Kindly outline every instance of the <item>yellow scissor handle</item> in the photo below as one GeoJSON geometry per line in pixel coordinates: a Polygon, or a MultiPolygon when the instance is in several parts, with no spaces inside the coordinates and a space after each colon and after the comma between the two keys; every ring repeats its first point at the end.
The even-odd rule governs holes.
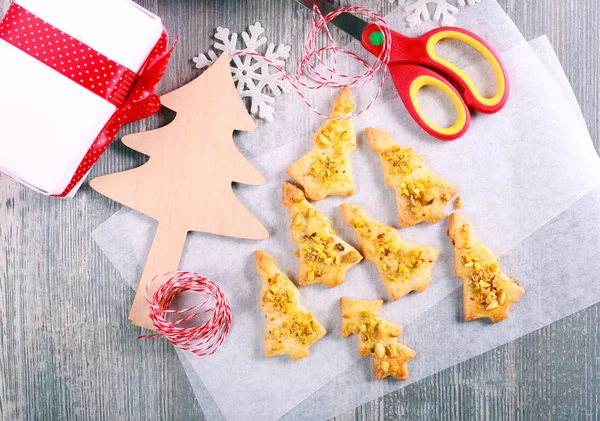
{"type": "Polygon", "coordinates": [[[466,104],[457,89],[440,73],[430,68],[424,66],[412,64],[391,65],[391,73],[398,92],[407,110],[418,125],[431,135],[442,140],[453,140],[462,136],[467,130],[470,124],[470,113],[466,104]],[[432,86],[441,90],[453,103],[457,111],[457,120],[449,127],[441,127],[428,118],[418,102],[417,95],[419,91],[426,86],[432,86]]]}
{"type": "Polygon", "coordinates": [[[434,67],[445,72],[460,85],[466,90],[463,95],[467,104],[482,112],[491,113],[496,112],[505,105],[508,95],[509,85],[506,71],[496,52],[482,39],[470,32],[459,28],[447,29],[442,28],[430,32],[426,46],[429,57],[436,65],[434,67]],[[460,69],[452,63],[438,56],[435,50],[437,43],[444,39],[449,38],[459,40],[471,46],[481,53],[491,65],[497,79],[497,90],[495,95],[491,98],[487,98],[481,95],[470,78],[460,69]]]}
{"type": "Polygon", "coordinates": [[[463,130],[468,120],[467,111],[465,105],[457,93],[445,83],[438,79],[427,75],[423,75],[414,79],[410,86],[410,97],[415,110],[419,117],[431,130],[444,136],[453,137],[463,130]],[[422,110],[417,100],[417,94],[419,90],[426,86],[433,86],[443,91],[451,100],[455,106],[457,111],[457,118],[453,125],[447,128],[439,126],[432,122],[425,114],[422,110]]]}

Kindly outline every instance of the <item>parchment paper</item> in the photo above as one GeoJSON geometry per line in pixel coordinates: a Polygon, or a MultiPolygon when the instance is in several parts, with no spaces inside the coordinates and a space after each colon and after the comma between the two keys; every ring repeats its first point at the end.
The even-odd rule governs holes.
{"type": "MultiPolygon", "coordinates": [[[[598,180],[596,154],[556,85],[526,46],[520,46],[503,55],[513,81],[513,96],[501,115],[477,117],[468,136],[459,142],[445,144],[425,138],[408,118],[397,99],[378,106],[367,115],[369,124],[391,131],[403,144],[415,146],[433,168],[458,185],[467,205],[465,211],[477,223],[479,235],[498,253],[505,252],[531,234],[594,187],[598,180]]],[[[216,356],[203,360],[189,358],[189,363],[201,377],[227,419],[276,419],[356,361],[354,341],[339,339],[339,312],[336,301],[343,295],[376,298],[387,296],[372,265],[361,264],[349,273],[346,284],[333,290],[316,287],[302,289],[303,301],[327,327],[330,334],[314,346],[312,355],[304,361],[292,363],[284,359],[266,359],[260,355],[264,318],[258,309],[259,281],[255,275],[251,254],[257,244],[201,234],[190,235],[181,268],[199,271],[217,280],[224,288],[234,310],[234,324],[230,337],[216,356]]],[[[285,167],[307,150],[315,123],[305,118],[304,123],[290,122],[288,117],[259,131],[262,145],[279,140],[294,127],[298,141],[252,160],[271,182],[267,186],[254,188],[243,186],[236,189],[240,198],[271,230],[273,237],[257,246],[274,253],[283,269],[292,274],[296,271],[287,226],[287,216],[280,204],[279,189],[285,167]]],[[[133,212],[121,212],[95,232],[95,238],[127,279],[137,283],[155,227],[147,218],[133,212]]],[[[424,294],[412,295],[385,307],[382,315],[405,325],[451,292],[459,284],[451,272],[451,248],[444,237],[445,224],[402,231],[405,238],[439,247],[442,253],[434,274],[434,283],[424,294]]],[[[384,187],[378,160],[361,139],[358,150],[353,157],[357,195],[351,201],[366,206],[371,215],[389,223],[395,223],[393,192],[384,187]]],[[[344,238],[352,240],[353,236],[342,225],[338,209],[339,199],[329,199],[317,204],[334,221],[334,226],[344,238]]],[[[238,143],[251,144],[259,138],[252,134],[241,136],[238,143]]],[[[371,369],[358,371],[369,388],[371,369]]],[[[526,274],[511,272],[527,285],[526,274]]],[[[360,119],[356,124],[359,131],[368,124],[360,119]]],[[[374,385],[371,391],[378,391],[382,386],[374,385]]],[[[483,2],[484,8],[495,3],[483,2]]],[[[356,399],[351,399],[351,407],[356,405],[356,399]]],[[[294,111],[303,109],[296,103],[294,111]]]]}
{"type": "MultiPolygon", "coordinates": [[[[356,126],[359,131],[369,124],[389,131],[405,145],[415,146],[432,168],[458,185],[466,204],[464,211],[476,224],[480,238],[499,254],[503,254],[533,233],[597,185],[600,180],[598,158],[585,133],[558,87],[526,44],[506,51],[503,59],[512,77],[513,94],[505,110],[497,116],[476,118],[468,134],[460,142],[444,143],[429,139],[414,128],[398,100],[379,105],[364,118],[357,119],[356,126]]],[[[310,132],[297,141],[254,159],[253,164],[270,180],[265,186],[236,188],[241,201],[270,229],[272,237],[261,244],[198,233],[189,236],[181,267],[198,271],[220,283],[232,305],[234,321],[229,338],[216,355],[204,359],[185,355],[229,420],[277,419],[358,360],[355,340],[342,340],[337,333],[341,330],[338,301],[341,296],[373,299],[386,296],[374,266],[367,263],[357,266],[348,273],[346,283],[334,289],[319,286],[302,289],[302,300],[331,333],[313,346],[311,356],[295,363],[286,358],[267,359],[261,354],[264,317],[258,308],[260,282],[255,274],[252,253],[258,247],[273,253],[284,271],[293,275],[297,265],[289,239],[288,218],[280,203],[280,185],[285,178],[284,169],[307,149],[310,132]]],[[[441,254],[433,273],[434,282],[425,293],[411,295],[384,307],[382,316],[405,325],[452,292],[460,284],[452,272],[452,246],[445,236],[446,225],[441,223],[402,230],[403,238],[440,248],[441,254]]],[[[349,201],[366,206],[372,216],[389,224],[395,224],[396,216],[393,191],[385,187],[377,156],[360,140],[358,151],[353,155],[356,195],[349,201]]],[[[133,211],[110,219],[109,237],[102,235],[107,229],[97,231],[95,237],[108,254],[137,264],[135,280],[139,277],[153,234],[154,224],[146,217],[133,211]],[[115,234],[121,236],[120,240],[102,241],[115,234]]],[[[353,240],[350,230],[344,227],[338,209],[341,199],[329,198],[316,205],[332,219],[334,227],[345,239],[353,240]]],[[[528,288],[529,273],[509,270],[528,288]]],[[[514,320],[526,318],[516,305],[514,320]]],[[[368,380],[371,369],[360,374],[368,380]]],[[[422,371],[428,372],[429,366],[422,362],[423,366],[422,371]]],[[[498,335],[498,327],[490,328],[498,335]]],[[[532,303],[541,297],[532,296],[532,303]]]]}
{"type": "MultiPolygon", "coordinates": [[[[331,418],[335,415],[346,412],[368,401],[388,393],[388,389],[373,385],[372,379],[365,379],[362,375],[366,369],[364,362],[359,361],[350,368],[301,403],[284,416],[281,420],[315,420],[331,418]],[[344,396],[338,392],[344,389],[344,396]]],[[[584,119],[568,80],[547,38],[543,36],[533,40],[529,44],[557,83],[583,126],[584,119]]],[[[177,352],[207,421],[221,421],[225,418],[201,380],[188,361],[182,351],[177,352]]],[[[589,212],[600,212],[600,189],[597,188],[558,217],[550,225],[555,224],[587,226],[594,221],[586,221],[587,213],[572,212],[579,206],[589,207],[589,212]]],[[[505,255],[510,256],[518,249],[519,253],[531,261],[537,260],[539,253],[544,260],[546,255],[543,247],[532,248],[540,238],[544,243],[552,240],[552,227],[545,226],[531,237],[505,255]],[[551,234],[545,233],[548,228],[551,234]]],[[[548,315],[543,321],[548,324],[594,303],[594,297],[589,300],[574,300],[573,307],[563,306],[560,311],[548,315]]],[[[596,246],[593,233],[589,233],[593,235],[580,236],[577,241],[583,241],[591,252],[596,246]]],[[[529,328],[518,331],[518,337],[514,332],[506,337],[507,342],[528,333],[536,328],[533,324],[529,328]]],[[[471,349],[473,355],[478,352],[484,353],[496,346],[501,345],[494,342],[486,346],[471,349]]],[[[590,268],[590,276],[600,277],[600,270],[590,268]]],[[[448,362],[448,366],[461,361],[457,359],[448,362]]],[[[431,343],[422,346],[437,346],[433,339],[431,343]]],[[[420,323],[422,316],[409,326],[420,323]]],[[[461,337],[454,336],[459,343],[461,337]]],[[[438,366],[439,371],[447,367],[438,366]]],[[[135,289],[135,281],[130,284],[135,289]]],[[[414,378],[411,383],[419,380],[414,378]]],[[[600,300],[597,296],[596,301],[600,300]]]]}
{"type": "MultiPolygon", "coordinates": [[[[500,258],[506,271],[522,272],[533,281],[527,285],[527,295],[534,293],[538,295],[534,301],[528,302],[519,311],[528,319],[517,322],[512,320],[500,334],[493,326],[478,322],[480,327],[466,334],[467,324],[461,321],[461,289],[457,290],[406,327],[411,333],[428,332],[414,342],[428,351],[423,357],[432,366],[415,368],[408,383],[399,384],[374,382],[372,378],[364,375],[371,366],[363,360],[359,361],[280,419],[287,421],[304,419],[317,420],[331,418],[444,369],[481,354],[586,308],[600,301],[600,263],[597,257],[597,251],[600,245],[600,236],[597,229],[589,229],[600,226],[600,186],[500,258]]],[[[575,96],[560,63],[547,38],[543,36],[530,42],[532,48],[560,86],[571,107],[584,127],[585,122],[575,96]]],[[[190,381],[209,421],[225,419],[193,370],[187,370],[190,381]]]]}

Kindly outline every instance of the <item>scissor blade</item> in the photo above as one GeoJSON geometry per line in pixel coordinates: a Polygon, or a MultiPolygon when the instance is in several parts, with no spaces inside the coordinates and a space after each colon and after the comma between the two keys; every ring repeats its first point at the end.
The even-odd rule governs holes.
{"type": "MultiPolygon", "coordinates": [[[[356,39],[362,42],[362,34],[364,30],[368,25],[367,22],[349,13],[344,13],[331,21],[335,26],[347,33],[356,39]]],[[[325,15],[337,9],[329,3],[322,0],[295,0],[312,11],[314,5],[316,5],[322,14],[325,15]]]]}

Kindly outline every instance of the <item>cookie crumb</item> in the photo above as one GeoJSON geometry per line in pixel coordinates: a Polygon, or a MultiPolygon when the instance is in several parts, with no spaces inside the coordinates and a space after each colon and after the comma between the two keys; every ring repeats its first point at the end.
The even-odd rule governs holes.
{"type": "Polygon", "coordinates": [[[461,197],[457,197],[455,201],[455,208],[456,210],[460,210],[463,206],[462,199],[461,197]]]}

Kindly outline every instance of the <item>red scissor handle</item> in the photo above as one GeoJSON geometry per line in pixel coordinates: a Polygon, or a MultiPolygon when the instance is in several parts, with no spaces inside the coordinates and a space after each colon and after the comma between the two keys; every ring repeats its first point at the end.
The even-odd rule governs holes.
{"type": "Polygon", "coordinates": [[[391,40],[384,40],[379,27],[373,23],[363,31],[362,40],[363,47],[376,56],[380,55],[386,42],[392,42],[390,58],[387,64],[399,94],[411,114],[420,126],[434,136],[443,140],[453,140],[463,135],[468,127],[470,120],[468,107],[484,113],[495,113],[505,106],[509,93],[509,81],[505,67],[496,52],[483,39],[472,33],[461,28],[440,28],[430,31],[418,38],[410,38],[391,30],[391,40]],[[453,38],[466,43],[481,53],[490,63],[496,75],[497,81],[497,91],[493,97],[488,98],[481,95],[469,77],[455,65],[439,57],[434,49],[437,43],[446,38],[453,38]],[[449,128],[442,128],[431,123],[422,113],[416,100],[416,91],[427,84],[438,87],[451,98],[457,109],[459,117],[454,125],[449,128]],[[459,89],[454,88],[453,82],[459,89]]]}

